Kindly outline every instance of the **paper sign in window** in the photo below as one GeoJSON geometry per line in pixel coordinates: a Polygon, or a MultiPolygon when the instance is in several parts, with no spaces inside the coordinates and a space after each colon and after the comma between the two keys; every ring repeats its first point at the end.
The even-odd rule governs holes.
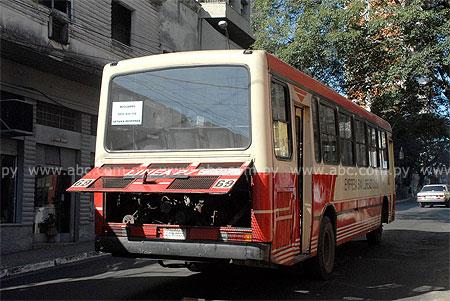
{"type": "Polygon", "coordinates": [[[143,101],[124,101],[122,102],[112,102],[112,108],[111,125],[142,125],[142,115],[143,101]]]}

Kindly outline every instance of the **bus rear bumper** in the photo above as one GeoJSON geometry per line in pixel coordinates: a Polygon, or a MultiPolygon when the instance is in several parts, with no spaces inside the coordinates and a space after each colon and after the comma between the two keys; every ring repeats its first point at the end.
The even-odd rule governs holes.
{"type": "Polygon", "coordinates": [[[263,243],[240,243],[206,242],[184,241],[150,240],[130,240],[126,237],[101,236],[96,238],[96,250],[120,256],[143,257],[162,259],[199,260],[220,260],[235,260],[268,262],[270,258],[270,245],[263,243]]]}

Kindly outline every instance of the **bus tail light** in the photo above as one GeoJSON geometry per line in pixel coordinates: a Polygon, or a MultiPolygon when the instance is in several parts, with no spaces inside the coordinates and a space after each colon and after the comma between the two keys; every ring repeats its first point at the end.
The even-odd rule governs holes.
{"type": "Polygon", "coordinates": [[[224,241],[247,241],[249,242],[253,240],[253,238],[252,233],[246,233],[228,232],[221,232],[220,235],[220,239],[224,241]]]}

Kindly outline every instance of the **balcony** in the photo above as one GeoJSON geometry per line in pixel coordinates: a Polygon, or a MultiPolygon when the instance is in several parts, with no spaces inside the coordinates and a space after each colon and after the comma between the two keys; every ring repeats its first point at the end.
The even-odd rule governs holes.
{"type": "Polygon", "coordinates": [[[218,31],[225,34],[223,30],[218,26],[218,22],[224,20],[228,22],[228,32],[231,40],[243,48],[248,48],[254,41],[250,18],[250,13],[251,9],[250,4],[250,0],[197,0],[202,6],[203,10],[201,17],[204,19],[213,27],[218,31]]]}

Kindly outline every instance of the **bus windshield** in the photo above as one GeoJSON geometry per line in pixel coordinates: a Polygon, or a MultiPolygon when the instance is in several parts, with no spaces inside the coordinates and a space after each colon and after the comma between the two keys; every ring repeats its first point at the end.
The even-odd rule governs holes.
{"type": "Polygon", "coordinates": [[[250,111],[249,88],[250,82],[248,70],[242,66],[194,66],[150,71],[116,76],[112,80],[110,85],[108,111],[105,141],[105,148],[110,151],[189,150],[230,149],[242,149],[248,147],[250,143],[250,111]]]}

